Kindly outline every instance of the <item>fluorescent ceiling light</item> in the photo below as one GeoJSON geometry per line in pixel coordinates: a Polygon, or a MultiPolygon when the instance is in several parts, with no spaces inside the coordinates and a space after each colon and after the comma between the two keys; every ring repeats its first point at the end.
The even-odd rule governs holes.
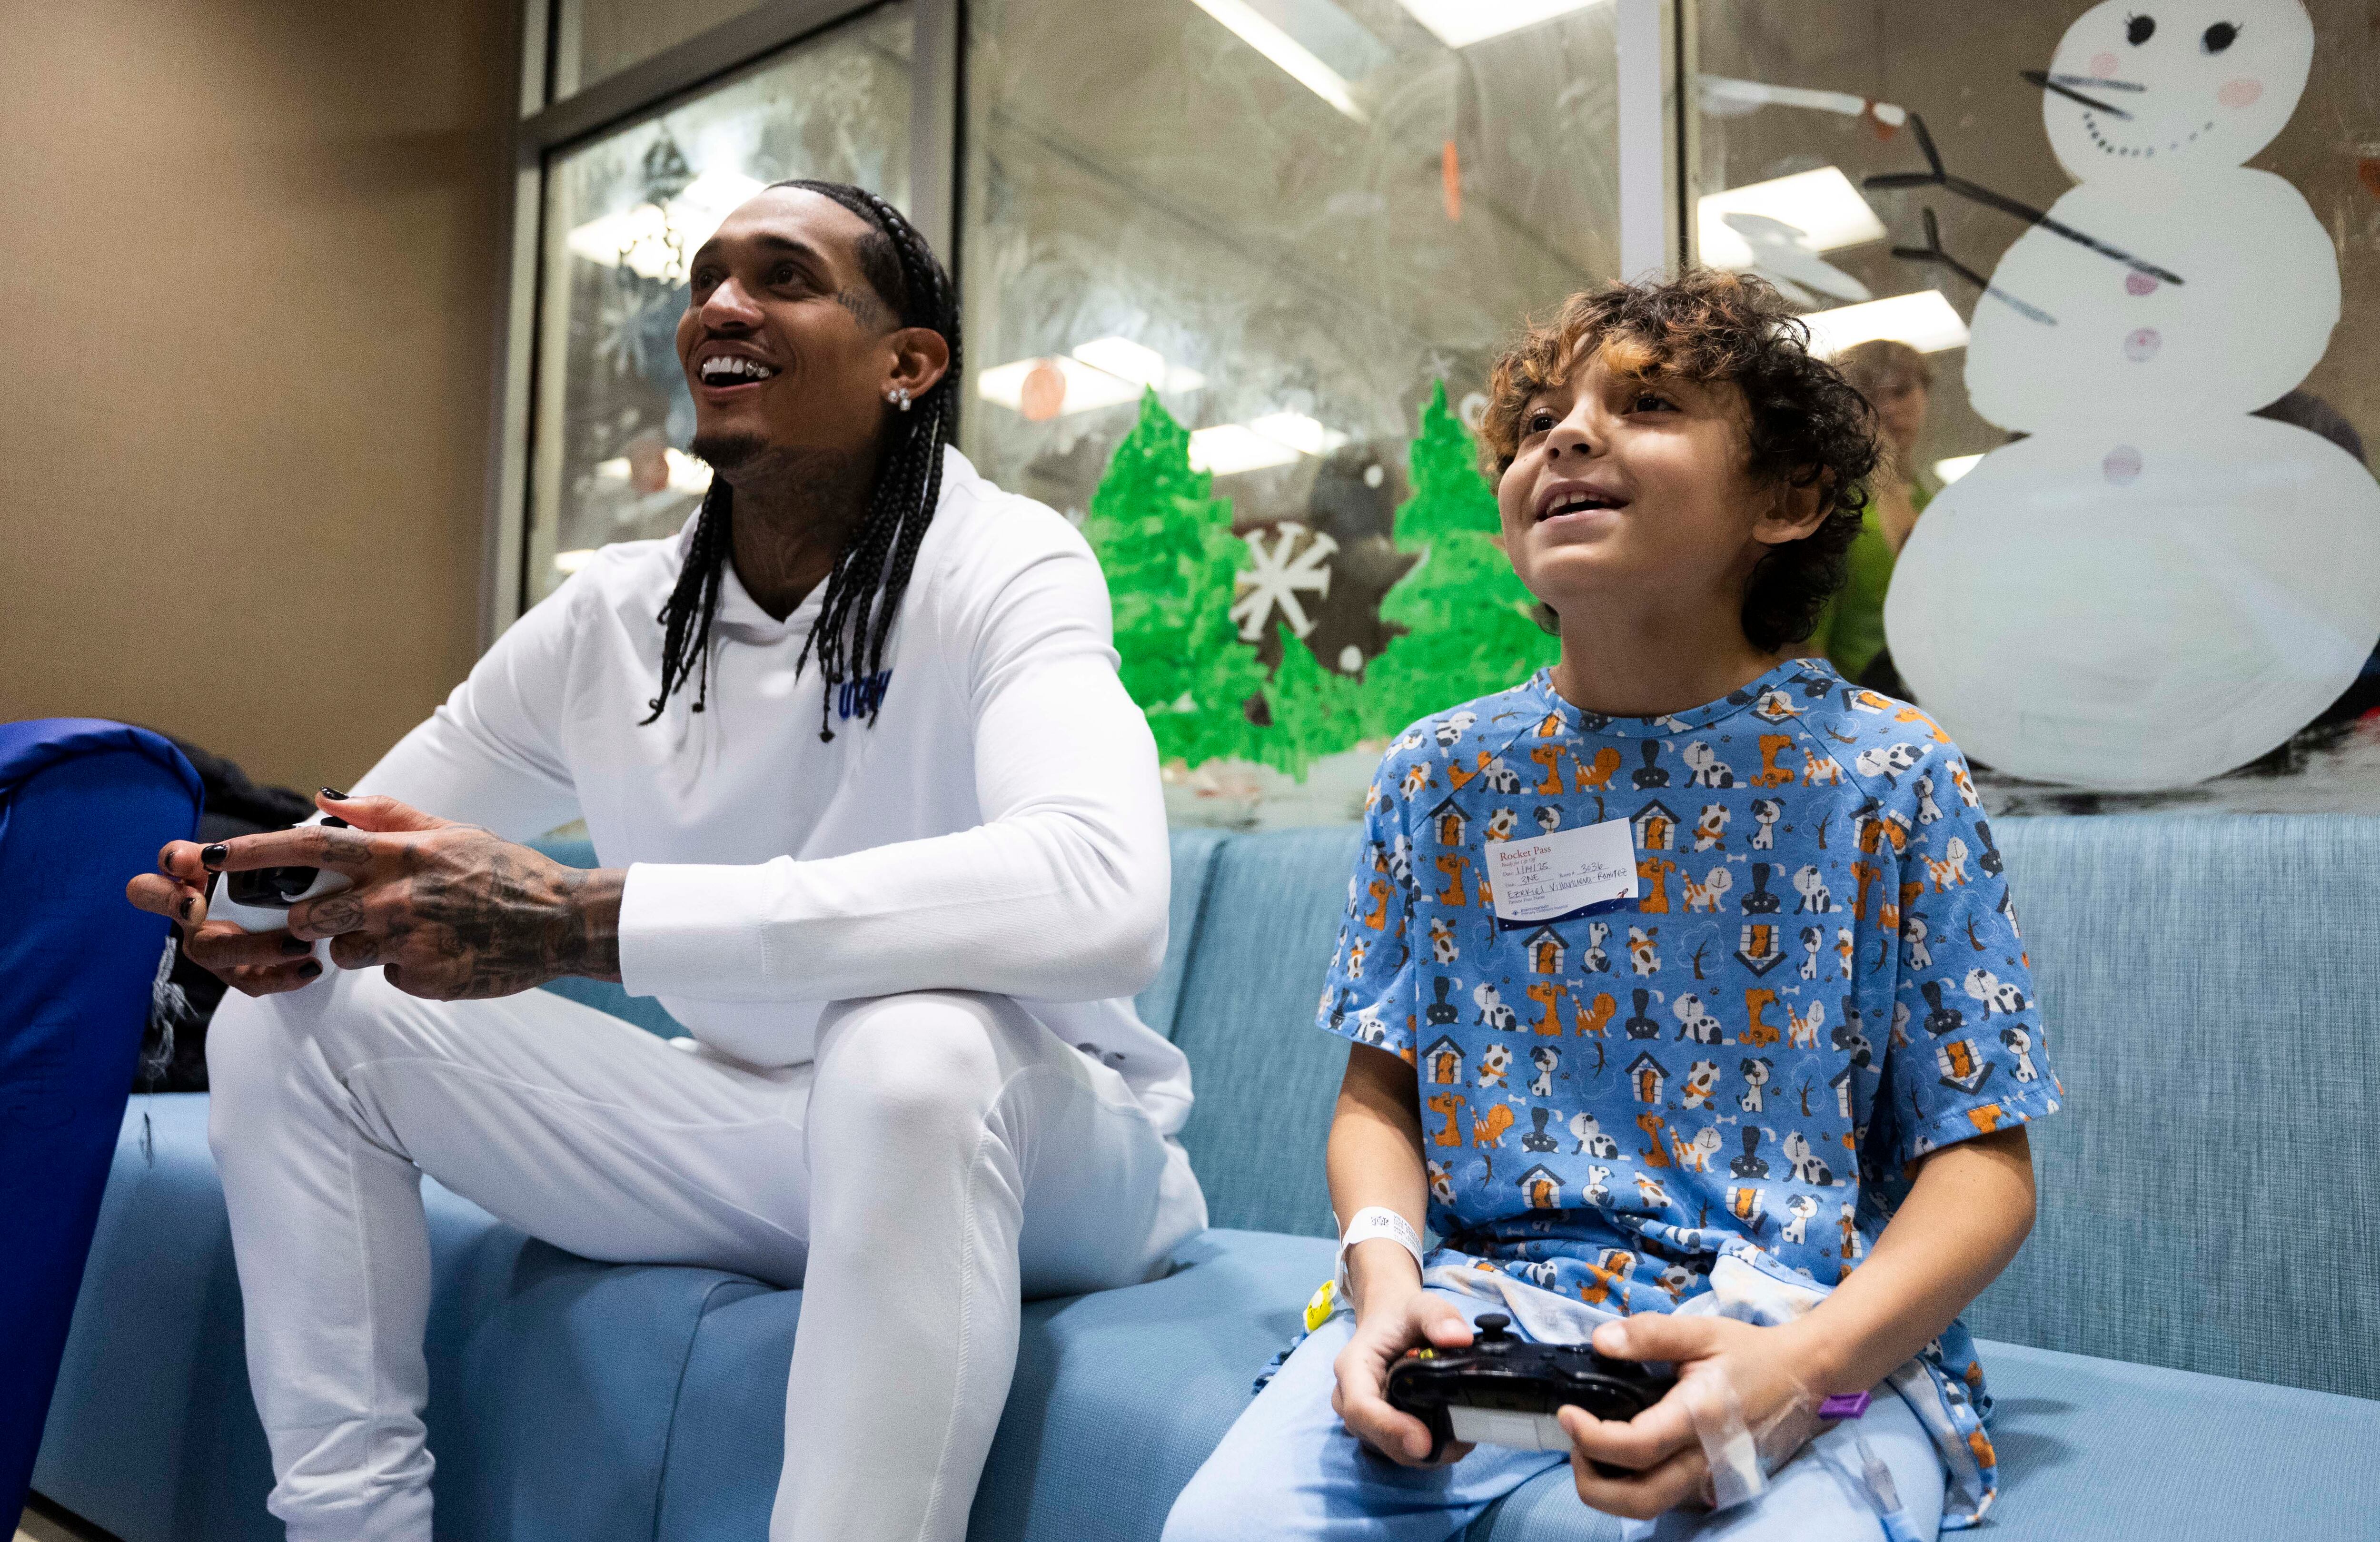
{"type": "Polygon", "coordinates": [[[1307,415],[1286,411],[1269,414],[1247,425],[1225,424],[1196,431],[1191,435],[1189,453],[1193,467],[1220,476],[1295,463],[1302,455],[1323,456],[1348,442],[1348,435],[1328,428],[1307,415]]]}
{"type": "Polygon", "coordinates": [[[1143,385],[1069,357],[1059,356],[1047,358],[1029,358],[985,370],[978,375],[978,395],[981,398],[1023,413],[1026,382],[1036,370],[1048,366],[1056,369],[1063,382],[1063,393],[1054,415],[1071,414],[1139,400],[1143,385]]]}
{"type": "MultiPolygon", "coordinates": [[[[708,490],[712,477],[710,466],[671,446],[663,451],[668,469],[668,491],[685,493],[702,493],[708,490]]],[[[626,481],[632,470],[627,457],[617,457],[596,465],[593,471],[600,480],[626,481]]]]}
{"type": "Polygon", "coordinates": [[[1300,450],[1242,424],[1224,424],[1196,431],[1190,435],[1189,458],[1193,468],[1221,476],[1295,463],[1300,457],[1300,450]]]}
{"type": "Polygon", "coordinates": [[[1868,203],[1840,169],[1832,165],[1704,196],[1697,202],[1697,231],[1702,261],[1709,266],[1742,272],[1756,265],[1752,246],[1725,222],[1729,214],[1748,214],[1776,220],[1804,232],[1809,250],[1824,251],[1885,238],[1888,232],[1868,203]]]}
{"type": "Polygon", "coordinates": [[[1081,345],[1068,356],[1019,360],[983,370],[978,378],[978,397],[1023,413],[1027,379],[1043,367],[1056,370],[1064,385],[1055,415],[1065,415],[1137,401],[1146,387],[1174,393],[1201,389],[1206,380],[1198,371],[1169,365],[1161,353],[1121,336],[1108,336],[1081,345]]]}
{"type": "Polygon", "coordinates": [[[1326,455],[1347,442],[1348,435],[1329,429],[1310,417],[1296,412],[1278,412],[1256,419],[1248,426],[1257,433],[1309,455],[1326,455]]]}
{"type": "Polygon", "coordinates": [[[1982,453],[1942,459],[1936,462],[1933,467],[1938,479],[1946,486],[1957,480],[1970,471],[1985,458],[1982,453]]]}
{"type": "Polygon", "coordinates": [[[1925,353],[1966,346],[1969,331],[1941,291],[1930,289],[1808,314],[1800,318],[1810,329],[1813,352],[1830,357],[1865,341],[1887,337],[1902,342],[1925,353]]]}
{"type": "Polygon", "coordinates": [[[1120,336],[1108,336],[1081,345],[1072,350],[1073,358],[1126,381],[1164,391],[1185,392],[1198,389],[1205,384],[1204,377],[1196,370],[1170,366],[1164,357],[1154,349],[1120,336]]]}
{"type": "Polygon", "coordinates": [[[1367,115],[1354,99],[1348,80],[1272,18],[1261,13],[1249,0],[1195,0],[1200,7],[1284,71],[1344,115],[1358,123],[1368,122],[1367,115]]]}
{"type": "Polygon", "coordinates": [[[648,202],[574,226],[565,239],[572,253],[601,266],[615,267],[624,263],[646,278],[683,282],[685,262],[717,229],[730,212],[765,188],[765,184],[741,173],[715,168],[703,173],[664,206],[648,202]]]}
{"type": "Polygon", "coordinates": [[[1602,0],[1401,0],[1406,11],[1449,47],[1459,49],[1599,4],[1602,0]]]}
{"type": "Polygon", "coordinates": [[[597,549],[578,549],[558,552],[552,556],[552,565],[559,572],[566,576],[576,573],[597,554],[597,549]]]}

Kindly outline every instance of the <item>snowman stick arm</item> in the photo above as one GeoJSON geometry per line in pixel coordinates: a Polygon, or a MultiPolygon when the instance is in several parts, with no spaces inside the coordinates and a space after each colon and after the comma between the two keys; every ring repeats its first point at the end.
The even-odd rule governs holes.
{"type": "Polygon", "coordinates": [[[1873,175],[1862,179],[1864,188],[1883,190],[1937,185],[1952,194],[2025,221],[2159,280],[2180,285],[2185,281],[2179,275],[2053,218],[2048,212],[1966,179],[1949,176],[1921,115],[1912,112],[1908,117],[1929,165],[1926,172],[1873,175]]]}
{"type": "Polygon", "coordinates": [[[1985,295],[2001,300],[2029,319],[2043,325],[2057,325],[2056,318],[2046,311],[2005,291],[1948,252],[1942,247],[1937,218],[1931,206],[1921,211],[1928,244],[1925,248],[1894,247],[1891,254],[1899,260],[1940,264],[1976,286],[1985,295]]]}
{"type": "Polygon", "coordinates": [[[1888,174],[1864,178],[1866,188],[1889,188],[1938,185],[1948,192],[2024,221],[2166,283],[2182,285],[2181,276],[2052,217],[2049,213],[1958,176],[1937,177],[1925,174],[1888,174]]]}
{"type": "Polygon", "coordinates": [[[1922,248],[1896,246],[1891,249],[1894,258],[1905,261],[1937,263],[1948,268],[1983,291],[1991,288],[1988,279],[1945,250],[1941,244],[1938,221],[1934,210],[1929,206],[1921,212],[1927,245],[1922,248]]]}

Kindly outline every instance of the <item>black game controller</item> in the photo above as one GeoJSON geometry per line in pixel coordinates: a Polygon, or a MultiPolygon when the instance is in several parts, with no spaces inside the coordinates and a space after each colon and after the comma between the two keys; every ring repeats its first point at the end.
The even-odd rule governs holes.
{"type": "MultiPolygon", "coordinates": [[[[1421,1420],[1433,1435],[1430,1460],[1437,1461],[1451,1442],[1487,1443],[1524,1450],[1570,1451],[1572,1443],[1554,1415],[1559,1408],[1573,1404],[1600,1420],[1627,1420],[1657,1402],[1675,1385],[1675,1377],[1657,1372],[1644,1363],[1609,1358],[1586,1345],[1542,1345],[1511,1337],[1509,1317],[1501,1314],[1486,1314],[1476,1319],[1475,1343],[1466,1350],[1415,1349],[1390,1368],[1386,1393],[1390,1405],[1421,1420]]],[[[1597,1462],[1597,1468],[1608,1476],[1631,1475],[1597,1462]]]]}

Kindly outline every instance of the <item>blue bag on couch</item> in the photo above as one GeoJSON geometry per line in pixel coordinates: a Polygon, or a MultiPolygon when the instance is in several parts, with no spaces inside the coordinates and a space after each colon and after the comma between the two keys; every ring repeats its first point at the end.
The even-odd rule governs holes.
{"type": "Polygon", "coordinates": [[[201,797],[198,775],[174,745],[152,732],[98,719],[45,719],[0,724],[0,1510],[10,1524],[22,1508],[127,1100],[169,923],[132,908],[123,891],[129,877],[152,868],[161,845],[194,833],[201,797]]]}

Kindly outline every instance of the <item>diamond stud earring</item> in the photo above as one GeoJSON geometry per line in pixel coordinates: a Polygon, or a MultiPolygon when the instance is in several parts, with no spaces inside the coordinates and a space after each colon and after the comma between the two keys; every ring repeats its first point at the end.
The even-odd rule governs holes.
{"type": "Polygon", "coordinates": [[[905,413],[911,409],[912,402],[911,395],[906,387],[899,387],[886,394],[887,402],[895,406],[899,411],[905,413]]]}

